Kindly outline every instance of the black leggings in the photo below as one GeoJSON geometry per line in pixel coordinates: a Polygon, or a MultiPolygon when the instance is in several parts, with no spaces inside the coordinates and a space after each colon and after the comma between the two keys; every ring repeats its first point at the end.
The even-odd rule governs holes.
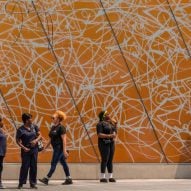
{"type": "Polygon", "coordinates": [[[0,180],[1,182],[3,168],[3,162],[4,156],[0,156],[0,180]]]}
{"type": "Polygon", "coordinates": [[[101,173],[105,173],[106,169],[107,166],[108,173],[112,173],[113,171],[113,163],[112,163],[115,150],[115,143],[113,142],[107,144],[103,143],[105,142],[99,141],[98,145],[101,157],[101,173]]]}

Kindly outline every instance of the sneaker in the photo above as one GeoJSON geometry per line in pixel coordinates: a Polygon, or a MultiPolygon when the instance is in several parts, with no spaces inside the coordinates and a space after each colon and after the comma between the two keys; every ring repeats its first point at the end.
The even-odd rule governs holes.
{"type": "Polygon", "coordinates": [[[107,183],[108,182],[106,178],[102,178],[101,180],[100,178],[100,182],[105,183],[107,183]]]}
{"type": "Polygon", "coordinates": [[[62,185],[66,185],[73,184],[73,182],[71,178],[67,178],[63,184],[62,182],[62,185]]]}
{"type": "Polygon", "coordinates": [[[17,188],[20,189],[24,188],[23,187],[23,184],[19,184],[17,188]]]}
{"type": "Polygon", "coordinates": [[[33,189],[38,189],[38,187],[34,184],[30,184],[30,188],[33,189]]]}
{"type": "Polygon", "coordinates": [[[115,182],[117,181],[113,178],[109,178],[109,182],[115,182]]]}
{"type": "Polygon", "coordinates": [[[38,180],[46,185],[48,185],[48,181],[50,181],[45,177],[42,179],[40,179],[38,180]]]}

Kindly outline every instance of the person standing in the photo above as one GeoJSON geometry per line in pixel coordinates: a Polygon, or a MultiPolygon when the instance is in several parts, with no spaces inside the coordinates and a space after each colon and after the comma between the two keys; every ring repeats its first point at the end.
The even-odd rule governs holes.
{"type": "Polygon", "coordinates": [[[37,167],[38,147],[38,141],[42,138],[38,127],[32,123],[32,115],[28,113],[23,113],[22,116],[23,125],[17,129],[16,136],[16,140],[17,144],[21,147],[21,158],[22,162],[20,170],[19,181],[18,189],[21,189],[23,186],[23,184],[26,184],[28,173],[29,171],[29,177],[30,187],[34,189],[37,189],[36,182],[37,184],[37,178],[36,180],[37,174],[37,167]]]}
{"type": "Polygon", "coordinates": [[[3,129],[3,125],[4,126],[2,117],[0,115],[0,189],[3,189],[4,188],[2,182],[2,176],[3,166],[3,162],[6,152],[6,141],[7,143],[6,139],[6,135],[4,133],[2,127],[3,129]]]}
{"type": "Polygon", "coordinates": [[[115,140],[117,132],[117,122],[111,118],[108,112],[106,111],[101,111],[98,116],[99,117],[99,121],[96,127],[97,131],[98,139],[98,147],[100,152],[101,158],[101,173],[100,182],[107,183],[108,181],[109,180],[109,182],[116,182],[116,181],[113,177],[113,158],[115,150],[115,140]],[[107,167],[109,179],[107,179],[105,173],[107,167]]]}
{"type": "Polygon", "coordinates": [[[73,184],[72,177],[71,179],[69,168],[67,163],[66,160],[68,156],[66,140],[66,129],[62,124],[62,123],[66,118],[66,116],[64,112],[58,110],[53,114],[52,119],[53,125],[50,130],[49,135],[49,139],[47,143],[44,148],[45,150],[51,143],[51,145],[53,149],[53,153],[51,162],[51,166],[49,171],[45,178],[39,179],[39,181],[47,185],[48,185],[49,180],[53,174],[55,170],[58,163],[59,162],[60,162],[62,166],[66,176],[66,179],[64,183],[61,184],[66,185],[73,184]]]}

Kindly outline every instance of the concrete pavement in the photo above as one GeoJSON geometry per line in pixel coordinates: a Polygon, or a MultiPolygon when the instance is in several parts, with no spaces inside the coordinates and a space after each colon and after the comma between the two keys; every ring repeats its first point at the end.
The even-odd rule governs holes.
{"type": "MultiPolygon", "coordinates": [[[[98,180],[74,180],[74,184],[72,185],[61,185],[62,181],[56,180],[58,181],[52,180],[51,180],[49,185],[47,186],[43,185],[42,183],[38,182],[38,190],[43,191],[96,191],[102,191],[100,190],[107,191],[191,191],[191,180],[187,179],[132,179],[124,180],[120,179],[122,180],[117,180],[117,183],[101,183],[100,184],[98,180]]],[[[3,181],[5,187],[7,188],[3,190],[18,190],[17,187],[18,182],[16,181],[12,181],[8,180],[10,181],[3,181]]],[[[33,190],[29,188],[29,184],[26,184],[22,190],[33,190]]]]}

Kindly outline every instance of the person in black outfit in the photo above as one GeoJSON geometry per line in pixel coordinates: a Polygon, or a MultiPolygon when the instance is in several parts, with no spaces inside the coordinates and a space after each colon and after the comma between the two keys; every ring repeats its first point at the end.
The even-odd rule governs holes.
{"type": "Polygon", "coordinates": [[[116,181],[113,177],[113,163],[112,163],[115,150],[115,140],[117,132],[117,122],[111,118],[108,112],[106,111],[101,111],[99,114],[99,121],[96,127],[97,129],[98,141],[98,145],[101,157],[101,173],[100,182],[102,182],[107,183],[108,181],[105,174],[106,168],[107,166],[109,182],[116,182],[116,181]]]}
{"type": "Polygon", "coordinates": [[[6,136],[3,131],[2,129],[3,127],[4,126],[2,117],[0,115],[0,189],[3,189],[4,188],[2,182],[2,176],[3,166],[3,162],[6,152],[6,136]]]}
{"type": "Polygon", "coordinates": [[[60,162],[62,166],[66,176],[66,179],[64,183],[61,184],[66,185],[73,184],[72,177],[71,179],[69,168],[67,163],[66,160],[68,156],[68,154],[66,146],[67,146],[66,141],[66,128],[60,123],[67,118],[64,112],[60,111],[56,111],[52,117],[53,123],[54,124],[51,128],[50,132],[49,133],[49,140],[44,148],[45,150],[51,143],[51,145],[53,149],[53,154],[51,162],[51,166],[49,171],[46,177],[39,179],[39,181],[47,185],[48,185],[49,180],[54,172],[58,163],[59,162],[60,162]]]}
{"type": "Polygon", "coordinates": [[[28,113],[23,113],[22,116],[23,125],[17,129],[16,136],[16,140],[17,144],[21,147],[21,154],[22,164],[20,170],[19,182],[18,189],[21,189],[23,186],[23,184],[26,184],[28,173],[29,170],[29,175],[30,187],[36,189],[37,189],[36,185],[37,181],[36,176],[37,178],[37,167],[38,147],[38,142],[41,138],[41,134],[38,127],[32,123],[32,115],[28,113]]]}

